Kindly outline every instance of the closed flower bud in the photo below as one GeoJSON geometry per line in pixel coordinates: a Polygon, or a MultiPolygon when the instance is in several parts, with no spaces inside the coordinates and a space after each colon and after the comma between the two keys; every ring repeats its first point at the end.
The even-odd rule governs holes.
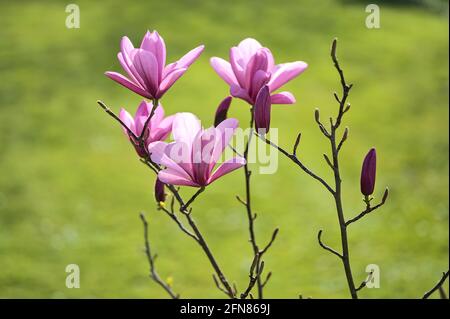
{"type": "Polygon", "coordinates": [[[376,151],[373,147],[367,154],[364,160],[362,167],[360,184],[361,188],[361,193],[366,196],[370,196],[374,191],[376,175],[376,151]]]}
{"type": "Polygon", "coordinates": [[[228,96],[220,103],[217,109],[215,114],[214,125],[216,127],[227,118],[227,113],[229,108],[231,104],[232,98],[231,96],[228,96]]]}
{"type": "Polygon", "coordinates": [[[271,101],[269,88],[266,84],[260,90],[256,98],[256,101],[254,106],[254,110],[255,126],[258,133],[265,134],[269,132],[270,126],[271,101]]]}
{"type": "Polygon", "coordinates": [[[320,112],[318,108],[316,108],[315,111],[314,116],[315,114],[315,120],[318,124],[320,121],[320,112]]]}
{"type": "Polygon", "coordinates": [[[157,203],[164,203],[166,198],[165,190],[165,186],[157,177],[155,184],[154,192],[155,196],[155,199],[157,203]]]}

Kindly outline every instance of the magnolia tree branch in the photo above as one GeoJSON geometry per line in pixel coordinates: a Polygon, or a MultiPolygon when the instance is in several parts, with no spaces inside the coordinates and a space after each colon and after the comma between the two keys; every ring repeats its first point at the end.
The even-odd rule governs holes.
{"type": "Polygon", "coordinates": [[[367,204],[366,209],[352,219],[346,221],[345,225],[347,226],[354,222],[358,221],[360,219],[366,215],[374,211],[384,205],[388,197],[389,191],[387,187],[382,198],[382,201],[378,204],[372,207],[371,205],[370,207],[370,201],[367,201],[367,204]]]}
{"type": "MultiPolygon", "coordinates": [[[[191,214],[190,206],[194,201],[204,190],[204,188],[200,188],[186,203],[183,199],[176,188],[172,185],[166,185],[180,206],[179,211],[186,219],[192,230],[192,232],[186,228],[178,218],[173,210],[173,202],[171,205],[171,211],[160,205],[160,207],[177,225],[182,231],[199,244],[206,255],[216,273],[223,288],[222,290],[231,298],[235,298],[236,292],[231,287],[209,247],[191,214]]],[[[143,133],[138,137],[132,132],[108,106],[100,101],[97,102],[103,110],[126,129],[130,136],[142,146],[143,145],[146,153],[146,158],[140,160],[156,174],[161,170],[161,167],[152,161],[148,152],[147,148],[142,144],[145,139],[145,133],[143,133]]],[[[145,132],[158,104],[158,100],[154,99],[153,102],[153,107],[148,119],[145,121],[143,132],[145,132]]],[[[151,260],[151,265],[154,265],[154,257],[148,253],[149,261],[151,260]]],[[[144,223],[145,228],[144,231],[147,231],[146,223],[144,223]]]]}
{"type": "Polygon", "coordinates": [[[230,285],[219,265],[211,251],[208,245],[191,214],[192,209],[188,206],[192,204],[197,197],[204,189],[202,188],[198,191],[185,203],[178,191],[173,185],[166,185],[175,198],[178,202],[180,207],[180,212],[184,215],[188,222],[195,236],[189,236],[192,238],[199,244],[206,255],[216,273],[216,274],[226,293],[230,298],[235,298],[235,292],[230,285]]]}
{"type": "MultiPolygon", "coordinates": [[[[251,182],[250,184],[251,173],[248,162],[248,155],[250,146],[252,139],[254,128],[254,117],[253,107],[250,108],[250,131],[248,135],[248,139],[245,145],[243,156],[246,162],[244,166],[245,182],[245,200],[241,200],[238,196],[237,198],[246,208],[248,222],[249,234],[250,238],[249,240],[251,244],[254,256],[253,262],[250,269],[254,268],[256,272],[256,276],[253,278],[251,275],[249,285],[246,291],[240,295],[246,298],[255,284],[256,282],[258,293],[258,298],[261,299],[263,298],[263,287],[262,282],[260,276],[262,272],[260,270],[262,261],[259,255],[259,248],[257,243],[256,238],[254,227],[254,222],[256,218],[256,214],[252,213],[251,198],[251,182]]],[[[249,271],[252,273],[252,270],[249,271]]]]}
{"type": "Polygon", "coordinates": [[[180,296],[173,291],[170,285],[163,281],[158,274],[155,266],[155,262],[157,255],[152,254],[150,245],[149,241],[148,228],[148,223],[143,213],[141,212],[140,217],[144,227],[145,252],[149,263],[150,269],[150,277],[168,293],[172,299],[178,299],[180,296]]]}
{"type": "Polygon", "coordinates": [[[440,290],[441,292],[441,296],[444,296],[445,298],[445,294],[446,293],[442,294],[442,286],[446,280],[449,276],[449,270],[446,271],[448,272],[444,272],[442,277],[436,285],[430,290],[423,295],[422,299],[428,299],[435,291],[440,290]]]}
{"type": "Polygon", "coordinates": [[[321,238],[322,230],[320,230],[317,237],[320,246],[324,249],[340,258],[343,264],[349,290],[352,298],[357,299],[358,297],[357,292],[367,284],[366,280],[356,288],[351,268],[347,231],[347,226],[353,223],[382,206],[386,201],[388,194],[387,188],[380,204],[372,207],[370,204],[370,199],[366,198],[366,209],[361,213],[355,217],[347,221],[345,219],[342,198],[342,182],[339,163],[339,153],[348,137],[349,129],[346,127],[340,138],[337,137],[339,128],[340,128],[344,114],[349,111],[350,105],[347,101],[352,85],[347,83],[342,69],[336,55],[337,40],[335,38],[332,43],[331,52],[331,58],[335,68],[338,73],[342,90],[341,96],[337,93],[332,94],[339,105],[337,114],[335,118],[330,117],[328,129],[322,122],[318,108],[315,111],[315,120],[321,132],[330,143],[331,153],[330,158],[327,154],[323,154],[326,164],[332,169],[334,180],[333,188],[329,183],[306,167],[297,157],[297,151],[300,141],[300,133],[295,142],[292,153],[289,152],[272,142],[264,136],[258,135],[265,142],[275,148],[302,169],[306,173],[316,180],[320,182],[332,196],[334,200],[340,228],[340,232],[342,251],[341,253],[323,243],[321,238]]]}

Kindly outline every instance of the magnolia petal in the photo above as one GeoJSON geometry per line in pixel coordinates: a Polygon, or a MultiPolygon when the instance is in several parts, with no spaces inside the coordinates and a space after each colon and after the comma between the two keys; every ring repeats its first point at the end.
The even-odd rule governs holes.
{"type": "Polygon", "coordinates": [[[204,49],[204,45],[200,45],[187,53],[176,62],[177,66],[177,68],[188,68],[200,55],[203,51],[204,49]]]}
{"type": "Polygon", "coordinates": [[[281,92],[271,95],[271,103],[274,104],[293,104],[297,101],[296,100],[293,94],[289,92],[285,91],[286,92],[281,92]]]}
{"type": "Polygon", "coordinates": [[[286,63],[276,66],[275,70],[268,84],[271,92],[275,91],[283,85],[291,80],[300,74],[305,71],[308,65],[304,62],[300,61],[295,61],[297,62],[286,63]]]}
{"type": "Polygon", "coordinates": [[[241,57],[243,58],[245,62],[248,62],[253,55],[255,54],[258,49],[262,48],[262,45],[256,40],[252,38],[246,38],[239,43],[237,47],[239,49],[241,57]]]}
{"type": "Polygon", "coordinates": [[[181,175],[178,172],[171,169],[163,169],[165,170],[161,170],[158,174],[158,179],[162,182],[166,184],[182,186],[200,187],[201,186],[195,183],[191,180],[191,179],[181,175]]]}
{"type": "Polygon", "coordinates": [[[198,133],[201,129],[200,121],[194,114],[185,112],[183,113],[177,113],[173,122],[172,129],[173,137],[176,142],[184,142],[188,145],[192,145],[194,138],[198,133]]]}
{"type": "Polygon", "coordinates": [[[212,183],[213,182],[217,179],[245,165],[246,162],[244,158],[240,157],[235,157],[225,162],[218,167],[210,177],[208,180],[208,184],[212,183]]]}
{"type": "Polygon", "coordinates": [[[239,121],[234,118],[230,118],[221,122],[216,128],[216,141],[212,155],[210,166],[211,171],[221,156],[225,149],[229,144],[236,130],[239,125],[239,121]]]}
{"type": "Polygon", "coordinates": [[[267,72],[268,66],[268,59],[266,54],[267,53],[262,50],[258,50],[250,59],[245,69],[245,88],[250,91],[253,78],[258,71],[262,71],[267,72]]]}
{"type": "MultiPolygon", "coordinates": [[[[133,118],[124,108],[121,108],[119,114],[119,118],[125,125],[127,127],[136,135],[134,119],[133,118]]],[[[128,130],[124,127],[122,127],[125,134],[128,136],[129,134],[128,130]]]]}
{"type": "Polygon", "coordinates": [[[116,72],[115,72],[107,71],[109,72],[105,72],[105,75],[111,79],[115,81],[125,87],[142,96],[151,99],[154,97],[150,94],[151,93],[144,90],[128,79],[122,75],[116,72]]]}
{"type": "Polygon", "coordinates": [[[162,97],[163,94],[181,77],[187,70],[187,68],[179,68],[181,69],[176,69],[170,73],[164,78],[159,87],[159,91],[157,97],[158,98],[162,97]]]}
{"type": "Polygon", "coordinates": [[[231,64],[227,61],[221,58],[215,57],[214,57],[210,59],[210,63],[213,68],[218,75],[228,84],[230,85],[234,85],[238,86],[238,83],[236,78],[231,67],[231,64]]]}
{"type": "Polygon", "coordinates": [[[271,100],[269,89],[267,85],[260,89],[260,91],[257,96],[254,108],[255,128],[259,133],[262,129],[266,134],[269,130],[270,126],[271,100]]]}
{"type": "Polygon", "coordinates": [[[245,85],[245,69],[248,61],[244,61],[238,48],[233,46],[230,50],[230,64],[234,74],[238,82],[239,86],[244,87],[245,85]]]}
{"type": "Polygon", "coordinates": [[[180,176],[186,179],[191,179],[190,175],[176,162],[171,158],[170,148],[174,143],[169,144],[164,142],[153,142],[148,145],[148,150],[151,155],[151,159],[156,163],[164,166],[176,172],[180,176]]]}
{"type": "Polygon", "coordinates": [[[214,122],[214,126],[216,127],[223,121],[227,118],[227,114],[230,107],[232,101],[232,97],[231,96],[227,96],[227,97],[223,99],[219,105],[216,110],[214,122]]]}
{"type": "Polygon", "coordinates": [[[254,103],[248,94],[248,92],[242,88],[238,86],[232,85],[230,88],[230,94],[234,97],[240,98],[246,101],[251,104],[254,103]]]}
{"type": "Polygon", "coordinates": [[[133,57],[133,64],[139,74],[140,74],[146,85],[146,87],[152,95],[156,97],[159,85],[158,62],[155,56],[151,52],[140,49],[135,49],[133,57]]]}
{"type": "Polygon", "coordinates": [[[158,66],[159,78],[163,78],[162,77],[163,70],[166,62],[166,48],[165,43],[162,37],[155,31],[151,33],[148,30],[141,43],[140,48],[151,52],[155,57],[158,62],[158,66]]]}

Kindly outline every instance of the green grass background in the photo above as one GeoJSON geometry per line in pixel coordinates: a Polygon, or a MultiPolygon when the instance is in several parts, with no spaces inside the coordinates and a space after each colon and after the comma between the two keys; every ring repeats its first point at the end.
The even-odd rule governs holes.
{"type": "MultiPolygon", "coordinates": [[[[211,282],[212,269],[198,247],[183,235],[166,216],[155,210],[152,192],[154,177],[137,159],[121,130],[95,103],[100,98],[117,110],[123,106],[134,112],[141,98],[103,76],[105,70],[121,70],[116,57],[121,36],[127,35],[137,44],[147,29],[157,29],[167,42],[169,62],[201,43],[207,45],[203,55],[162,100],[168,114],[186,110],[196,113],[208,126],[211,122],[217,104],[229,90],[208,64],[211,56],[227,57],[229,48],[246,37],[254,37],[272,50],[278,62],[302,60],[309,62],[309,70],[286,87],[297,96],[297,105],[273,108],[272,124],[280,130],[280,145],[290,147],[298,131],[304,132],[300,153],[306,164],[326,178],[331,177],[321,155],[329,148],[313,121],[313,108],[321,107],[323,119],[335,113],[336,105],[331,93],[340,87],[329,57],[329,47],[333,37],[339,37],[338,53],[348,79],[355,84],[351,97],[352,108],[345,120],[351,133],[342,153],[345,213],[351,217],[363,208],[359,191],[359,172],[363,157],[370,147],[376,146],[378,153],[377,199],[388,185],[392,193],[386,206],[349,228],[351,257],[356,282],[364,280],[366,264],[379,264],[381,271],[381,288],[361,291],[363,298],[417,298],[434,285],[448,266],[449,249],[448,206],[448,9],[439,9],[444,2],[377,1],[381,9],[381,29],[367,29],[364,23],[367,15],[364,1],[297,0],[273,1],[76,1],[81,11],[81,29],[65,28],[65,1],[0,1],[0,10],[0,297],[48,297],[52,298],[113,297],[161,298],[167,295],[147,277],[148,267],[143,251],[142,227],[137,212],[146,211],[150,220],[151,242],[159,255],[157,266],[162,277],[174,277],[173,288],[184,297],[223,297],[211,282]],[[65,267],[73,262],[81,267],[81,289],[67,289],[65,267]]],[[[326,243],[339,248],[337,220],[331,199],[320,185],[281,157],[276,175],[253,175],[254,209],[258,212],[257,233],[260,242],[266,242],[275,226],[281,227],[279,237],[266,258],[266,269],[275,273],[265,292],[268,298],[295,298],[300,294],[316,298],[348,297],[343,270],[337,258],[321,249],[316,242],[317,231],[323,227],[326,243]]],[[[235,199],[236,194],[243,194],[242,172],[236,172],[212,184],[194,206],[194,216],[228,277],[242,289],[246,285],[251,253],[244,210],[235,199]]],[[[234,101],[230,113],[246,124],[248,112],[243,101],[234,101]]]]}

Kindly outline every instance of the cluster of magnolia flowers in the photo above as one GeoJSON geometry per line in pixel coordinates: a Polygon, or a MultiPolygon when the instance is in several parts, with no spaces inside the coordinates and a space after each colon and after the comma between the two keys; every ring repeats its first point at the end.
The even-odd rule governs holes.
{"type": "MultiPolygon", "coordinates": [[[[261,248],[256,239],[253,225],[256,215],[252,211],[250,196],[250,172],[247,161],[250,142],[253,134],[275,148],[306,173],[322,184],[332,195],[335,202],[341,231],[342,254],[323,243],[321,238],[322,230],[318,232],[318,240],[321,247],[339,257],[342,261],[352,298],[357,298],[357,290],[351,273],[347,235],[348,226],[383,205],[388,195],[387,188],[380,204],[372,206],[376,172],[376,152],[373,147],[364,158],[360,180],[360,191],[364,196],[365,210],[354,218],[346,220],[342,206],[341,177],[339,170],[339,152],[348,135],[348,127],[339,142],[336,133],[342,122],[342,117],[350,108],[347,98],[352,85],[346,82],[336,56],[336,39],[332,43],[331,56],[339,74],[343,95],[333,94],[340,107],[336,119],[330,118],[330,127],[326,128],[320,120],[319,109],[315,113],[315,119],[322,133],[331,142],[332,160],[324,153],[325,160],[333,171],[335,183],[334,187],[305,166],[296,154],[301,134],[297,137],[291,154],[268,139],[266,134],[270,131],[271,107],[275,104],[292,104],[296,102],[294,95],[290,92],[280,90],[283,86],[306,70],[307,64],[303,61],[275,64],[272,52],[254,39],[248,38],[230,49],[229,61],[216,57],[210,59],[211,68],[228,84],[230,94],[223,99],[215,111],[214,126],[203,128],[199,119],[193,113],[183,112],[167,116],[160,101],[171,87],[199,57],[205,46],[198,46],[173,63],[166,64],[166,47],[162,37],[155,31],[146,33],[139,47],[135,48],[127,37],[122,38],[118,59],[127,76],[110,71],[105,74],[118,83],[145,98],[138,107],[134,116],[122,108],[118,117],[99,101],[104,110],[120,122],[127,137],[144,163],[156,173],[155,198],[160,208],[177,223],[181,230],[198,242],[206,254],[217,275],[216,286],[230,297],[235,298],[238,292],[229,284],[190,214],[189,206],[205,187],[219,178],[244,166],[246,194],[245,200],[236,197],[246,208],[249,225],[250,241],[253,249],[254,257],[250,271],[249,285],[240,296],[245,299],[255,285],[258,289],[258,297],[262,298],[264,285],[270,277],[269,273],[264,284],[261,277],[264,267],[263,257],[277,236],[278,228],[274,230],[270,242],[261,248]],[[238,119],[226,117],[233,98],[240,99],[248,103],[250,112],[250,130],[242,155],[230,145],[239,124],[238,119]],[[175,186],[188,186],[198,188],[197,192],[185,203],[175,186]],[[193,233],[184,227],[174,211],[173,205],[175,198],[180,205],[180,211],[187,219],[193,233]],[[169,210],[165,208],[165,187],[174,195],[169,210]],[[230,159],[222,160],[228,146],[234,152],[230,159]]],[[[149,246],[146,240],[147,254],[150,263],[152,276],[173,298],[177,296],[155,273],[149,246]]],[[[144,216],[140,215],[146,228],[147,223],[144,216]]]]}
{"type": "Polygon", "coordinates": [[[157,174],[159,182],[174,185],[201,187],[206,186],[220,177],[245,165],[245,159],[237,155],[216,167],[217,162],[238,126],[238,120],[231,118],[227,119],[227,113],[233,97],[244,100],[253,108],[254,124],[258,132],[269,132],[271,104],[295,104],[295,98],[292,93],[286,91],[273,93],[285,84],[303,72],[307,67],[306,62],[298,61],[289,63],[275,64],[274,58],[270,50],[254,39],[249,38],[242,41],[237,46],[230,49],[229,61],[216,57],[210,58],[211,65],[216,72],[230,87],[230,94],[219,105],[215,114],[214,126],[206,129],[202,128],[199,120],[193,113],[178,113],[167,117],[160,102],[162,97],[200,55],[204,48],[203,44],[192,50],[177,61],[166,65],[166,47],[162,37],[155,31],[146,33],[139,48],[135,48],[127,36],[122,38],[118,59],[127,76],[114,72],[105,72],[108,77],[134,92],[150,100],[141,102],[133,118],[125,109],[121,109],[119,117],[125,126],[124,130],[139,156],[144,157],[148,155],[155,163],[166,167],[157,174]],[[172,132],[173,142],[163,142],[168,138],[172,132]]]}

